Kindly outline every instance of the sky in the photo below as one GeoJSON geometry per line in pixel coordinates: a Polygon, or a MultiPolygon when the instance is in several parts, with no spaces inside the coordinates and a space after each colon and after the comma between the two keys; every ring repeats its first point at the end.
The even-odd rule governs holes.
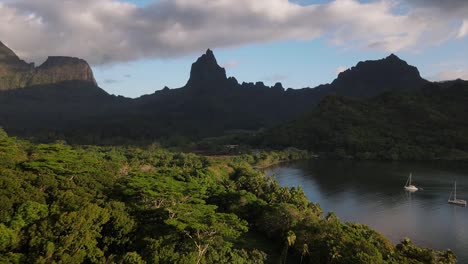
{"type": "Polygon", "coordinates": [[[384,58],[392,53],[418,68],[424,78],[434,81],[448,80],[457,78],[468,79],[468,0],[333,0],[91,0],[0,0],[0,40],[12,49],[24,60],[40,64],[50,55],[75,56],[87,60],[91,65],[99,86],[112,94],[134,97],[152,93],[167,86],[171,88],[182,87],[187,81],[192,63],[209,48],[213,49],[219,64],[226,68],[228,76],[234,76],[241,82],[253,82],[262,81],[269,85],[280,82],[287,88],[313,87],[333,81],[339,72],[353,66],[360,61],[384,58]]]}

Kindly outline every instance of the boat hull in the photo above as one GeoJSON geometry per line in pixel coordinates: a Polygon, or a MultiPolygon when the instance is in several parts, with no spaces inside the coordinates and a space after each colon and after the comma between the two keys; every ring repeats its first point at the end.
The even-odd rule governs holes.
{"type": "Polygon", "coordinates": [[[448,203],[451,204],[463,206],[467,207],[465,206],[467,206],[467,202],[466,200],[462,200],[456,199],[458,200],[448,200],[448,203]]]}
{"type": "Polygon", "coordinates": [[[408,186],[406,186],[404,187],[406,191],[417,191],[418,189],[418,188],[412,185],[408,186]]]}

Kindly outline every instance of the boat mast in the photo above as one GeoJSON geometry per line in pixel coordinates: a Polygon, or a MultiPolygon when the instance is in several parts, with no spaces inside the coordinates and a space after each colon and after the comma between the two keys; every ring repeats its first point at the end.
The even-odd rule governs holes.
{"type": "Polygon", "coordinates": [[[458,199],[456,197],[456,180],[455,183],[454,186],[455,184],[454,189],[454,200],[458,199]]]}

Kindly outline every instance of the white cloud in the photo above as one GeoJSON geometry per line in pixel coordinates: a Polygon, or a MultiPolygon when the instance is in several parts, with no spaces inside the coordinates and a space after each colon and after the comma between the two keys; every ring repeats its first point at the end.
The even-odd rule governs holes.
{"type": "Polygon", "coordinates": [[[308,40],[323,36],[336,45],[358,48],[369,48],[390,51],[418,48],[427,45],[434,45],[445,40],[466,35],[466,29],[454,28],[453,22],[460,22],[466,18],[466,12],[459,11],[464,2],[456,0],[460,6],[452,7],[441,7],[434,4],[429,6],[417,5],[405,14],[398,14],[395,10],[398,2],[394,0],[384,0],[361,3],[356,0],[336,0],[329,3],[303,6],[283,0],[160,0],[140,8],[134,5],[116,0],[43,0],[39,1],[23,0],[0,0],[0,36],[2,41],[8,45],[24,58],[38,62],[42,60],[48,55],[67,55],[81,57],[96,65],[135,60],[143,58],[167,58],[203,51],[207,48],[222,48],[257,43],[287,40],[308,40]]]}
{"type": "Polygon", "coordinates": [[[463,22],[462,26],[461,26],[457,36],[458,38],[462,38],[468,35],[468,19],[465,19],[463,22]]]}
{"type": "Polygon", "coordinates": [[[335,72],[337,75],[342,72],[343,72],[349,68],[344,66],[340,66],[336,68],[335,72]]]}
{"type": "Polygon", "coordinates": [[[468,69],[459,69],[455,70],[445,70],[441,71],[433,78],[431,78],[435,81],[442,81],[459,79],[468,80],[468,69]]]}

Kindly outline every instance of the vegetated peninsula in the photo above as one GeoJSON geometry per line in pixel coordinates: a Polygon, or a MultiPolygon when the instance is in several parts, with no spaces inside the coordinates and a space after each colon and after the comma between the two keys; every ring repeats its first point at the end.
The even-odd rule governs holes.
{"type": "Polygon", "coordinates": [[[35,144],[8,136],[0,130],[0,263],[279,263],[456,263],[456,258],[451,251],[438,251],[417,247],[406,238],[396,246],[380,234],[364,225],[342,222],[332,213],[323,212],[319,205],[308,201],[301,188],[280,187],[276,182],[251,166],[269,156],[288,158],[301,158],[300,153],[274,152],[232,157],[207,157],[168,151],[155,145],[144,148],[126,147],[70,146],[61,142],[50,144],[35,144]]]}

